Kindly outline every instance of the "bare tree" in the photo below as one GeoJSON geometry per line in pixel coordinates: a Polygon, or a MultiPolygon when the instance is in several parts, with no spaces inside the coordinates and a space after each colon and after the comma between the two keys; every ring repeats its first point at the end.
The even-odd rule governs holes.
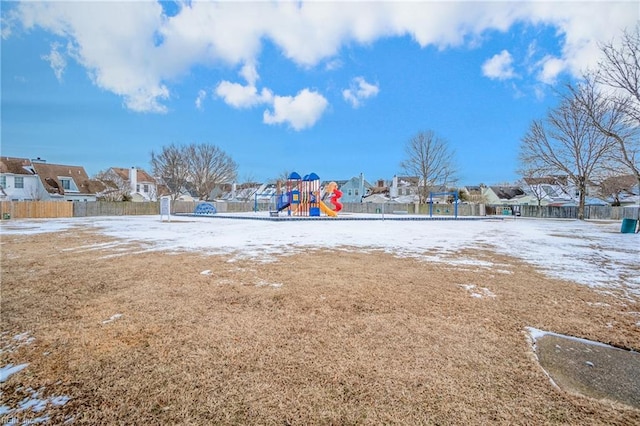
{"type": "Polygon", "coordinates": [[[566,174],[578,191],[578,219],[584,219],[584,212],[587,184],[596,177],[612,147],[611,139],[600,132],[591,124],[591,120],[576,98],[571,96],[566,96],[558,107],[549,111],[545,120],[534,120],[521,142],[520,153],[520,162],[523,169],[532,169],[547,175],[560,174],[566,174]]]}
{"type": "Polygon", "coordinates": [[[286,182],[289,178],[291,174],[291,171],[284,169],[276,176],[270,179],[270,182],[278,184],[276,183],[280,182],[282,184],[286,182]]]}
{"type": "Polygon", "coordinates": [[[536,198],[538,207],[541,206],[541,202],[546,194],[543,185],[540,183],[544,182],[543,177],[538,176],[536,172],[531,170],[521,171],[520,173],[523,177],[523,179],[515,184],[528,189],[531,194],[536,198]]]}
{"type": "Polygon", "coordinates": [[[189,164],[186,157],[184,147],[179,147],[174,144],[162,148],[161,152],[157,154],[152,151],[151,156],[151,163],[153,175],[160,178],[169,190],[172,200],[176,200],[186,188],[189,178],[189,164]]]}
{"type": "Polygon", "coordinates": [[[624,104],[624,109],[630,120],[634,121],[636,125],[640,124],[640,24],[636,24],[633,30],[624,31],[620,45],[610,42],[601,46],[604,59],[599,62],[597,71],[595,75],[597,83],[620,90],[620,99],[624,104]]]}
{"type": "Polygon", "coordinates": [[[600,184],[600,194],[605,198],[612,198],[612,206],[620,206],[620,198],[624,193],[631,194],[632,188],[637,182],[635,176],[629,174],[625,175],[616,174],[604,179],[600,184]]]}
{"type": "Polygon", "coordinates": [[[633,30],[625,31],[619,44],[610,42],[601,46],[603,58],[599,63],[597,71],[585,74],[584,83],[577,87],[569,87],[587,113],[593,124],[600,132],[616,142],[618,148],[612,151],[612,168],[618,171],[620,163],[635,176],[636,182],[640,186],[640,23],[633,30]]]}
{"type": "Polygon", "coordinates": [[[449,148],[448,142],[444,139],[439,137],[432,130],[426,130],[418,133],[408,141],[405,147],[406,158],[400,165],[408,175],[416,176],[420,179],[418,193],[420,203],[425,203],[428,197],[429,186],[441,185],[446,186],[455,182],[454,151],[449,148]]]}
{"type": "Polygon", "coordinates": [[[243,183],[248,182],[257,182],[257,178],[254,173],[250,172],[245,172],[241,177],[237,177],[235,181],[243,183]]]}
{"type": "Polygon", "coordinates": [[[188,164],[190,180],[196,193],[200,200],[208,200],[214,188],[218,185],[224,183],[231,183],[236,179],[237,173],[237,165],[225,152],[215,145],[205,144],[192,144],[186,148],[186,159],[188,164]]]}
{"type": "Polygon", "coordinates": [[[105,186],[105,190],[99,195],[99,198],[105,201],[131,201],[131,188],[128,182],[125,182],[123,179],[116,175],[103,170],[98,172],[95,176],[95,179],[101,182],[105,186]]]}

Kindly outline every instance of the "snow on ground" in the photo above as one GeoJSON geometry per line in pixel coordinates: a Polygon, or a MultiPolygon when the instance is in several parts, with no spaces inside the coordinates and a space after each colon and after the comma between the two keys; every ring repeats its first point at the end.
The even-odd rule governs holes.
{"type": "MultiPolygon", "coordinates": [[[[28,424],[46,423],[50,420],[46,410],[52,406],[61,406],[66,404],[71,399],[67,396],[44,396],[45,390],[45,386],[39,389],[25,388],[21,386],[17,390],[22,391],[26,396],[16,404],[12,406],[2,403],[3,399],[3,395],[2,388],[0,388],[0,416],[10,416],[29,411],[37,414],[37,417],[21,423],[28,424]]],[[[5,352],[14,352],[19,348],[23,346],[32,344],[36,339],[27,332],[21,333],[10,338],[5,331],[0,336],[5,342],[0,349],[0,355],[5,352]]],[[[29,363],[24,363],[16,365],[10,363],[0,368],[0,383],[4,382],[14,375],[29,367],[29,363]]],[[[9,418],[5,424],[19,424],[19,420],[15,418],[9,418]]],[[[66,419],[71,420],[71,416],[66,419]]]]}
{"type": "MultiPolygon", "coordinates": [[[[487,249],[518,258],[534,265],[551,276],[595,287],[623,289],[628,295],[640,296],[640,275],[637,270],[640,257],[640,234],[621,234],[620,222],[608,221],[545,220],[519,218],[515,219],[423,221],[367,220],[343,221],[335,220],[297,221],[238,220],[229,218],[172,216],[170,221],[161,221],[159,216],[119,216],[60,219],[16,220],[1,223],[0,234],[5,235],[68,231],[77,227],[90,228],[125,242],[137,242],[142,244],[142,251],[196,251],[209,254],[230,254],[237,258],[249,258],[261,262],[273,261],[276,257],[316,248],[347,250],[382,250],[398,256],[410,256],[429,261],[446,262],[460,267],[469,266],[492,268],[498,273],[509,273],[496,265],[467,256],[455,255],[462,249],[487,249]]],[[[94,246],[82,246],[76,250],[90,250],[110,246],[102,243],[94,246]]],[[[265,212],[239,216],[267,218],[265,212]]],[[[127,254],[125,250],[112,250],[115,256],[127,254]]]]}
{"type": "Polygon", "coordinates": [[[21,364],[14,366],[14,365],[10,363],[3,367],[0,367],[0,383],[5,381],[11,376],[16,373],[17,373],[25,368],[30,364],[27,363],[21,364]]]}
{"type": "Polygon", "coordinates": [[[470,293],[471,297],[478,298],[495,298],[496,296],[492,291],[487,288],[483,287],[479,287],[474,284],[462,284],[460,286],[470,293]]]}
{"type": "MultiPolygon", "coordinates": [[[[596,287],[601,291],[612,289],[622,290],[628,299],[637,300],[640,295],[640,234],[621,234],[619,221],[586,222],[570,220],[513,219],[424,221],[366,220],[344,221],[337,220],[291,221],[240,220],[232,218],[172,216],[171,221],[161,221],[159,216],[122,216],[61,219],[22,220],[3,221],[0,225],[0,236],[63,232],[72,232],[80,228],[90,228],[119,241],[109,243],[83,244],[68,251],[106,250],[113,256],[149,251],[195,251],[208,254],[230,254],[231,261],[246,258],[261,262],[275,261],[278,257],[312,249],[357,250],[382,250],[397,256],[413,257],[426,262],[445,262],[460,268],[487,268],[496,273],[509,274],[508,266],[473,257],[473,250],[490,250],[517,258],[534,265],[550,276],[596,287]]],[[[43,397],[43,389],[34,390],[29,388],[27,397],[15,408],[0,404],[0,415],[10,415],[29,410],[41,416],[31,422],[48,422],[46,406],[65,405],[69,398],[65,396],[43,397]]],[[[1,349],[0,353],[13,351],[21,345],[28,345],[34,340],[27,332],[15,336],[1,349]]],[[[471,284],[464,284],[460,287],[469,292],[471,297],[490,298],[496,297],[489,289],[471,284]]],[[[14,366],[10,364],[0,368],[0,382],[28,367],[26,363],[14,366]]],[[[530,328],[529,333],[533,343],[546,332],[530,328]]],[[[279,288],[283,284],[261,281],[255,285],[279,288]]],[[[122,314],[116,314],[102,322],[107,324],[120,318],[122,314]]],[[[212,271],[206,270],[200,274],[207,275],[212,271]]],[[[266,213],[257,213],[256,216],[264,217],[266,213]]]]}

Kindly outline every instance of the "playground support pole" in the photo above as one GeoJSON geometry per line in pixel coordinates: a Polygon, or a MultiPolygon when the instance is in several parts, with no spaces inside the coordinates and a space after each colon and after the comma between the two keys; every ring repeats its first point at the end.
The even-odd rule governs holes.
{"type": "Polygon", "coordinates": [[[440,196],[453,196],[454,198],[454,215],[457,220],[458,208],[458,193],[456,192],[444,192],[436,193],[430,192],[429,195],[429,206],[430,204],[429,213],[430,217],[432,217],[433,203],[433,195],[440,196]]]}

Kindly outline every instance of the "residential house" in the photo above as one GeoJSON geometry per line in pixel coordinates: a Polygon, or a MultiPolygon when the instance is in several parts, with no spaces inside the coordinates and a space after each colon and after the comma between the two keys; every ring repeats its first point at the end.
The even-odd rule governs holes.
{"type": "Polygon", "coordinates": [[[525,186],[525,191],[532,199],[532,205],[539,205],[544,206],[551,205],[558,206],[574,204],[576,200],[570,193],[567,176],[547,176],[545,177],[526,177],[523,179],[525,186]]]}
{"type": "Polygon", "coordinates": [[[1,199],[16,201],[96,201],[96,193],[105,188],[100,182],[90,180],[84,168],[80,166],[50,164],[41,159],[31,160],[23,158],[0,157],[0,184],[2,188],[1,199]]]}
{"type": "Polygon", "coordinates": [[[447,192],[452,192],[444,185],[432,185],[424,188],[422,179],[416,176],[393,176],[390,192],[390,198],[399,203],[418,203],[420,200],[420,194],[421,190],[424,190],[426,203],[431,201],[435,203],[447,202],[448,196],[441,194],[447,192]],[[440,194],[433,196],[430,199],[430,194],[440,194]]]}
{"type": "Polygon", "coordinates": [[[517,186],[488,186],[482,188],[482,196],[486,200],[486,204],[491,205],[503,205],[507,206],[516,205],[530,205],[537,204],[537,200],[532,195],[527,195],[523,189],[517,186]]]}
{"type": "Polygon", "coordinates": [[[465,195],[466,202],[470,203],[479,204],[486,204],[486,200],[483,194],[483,186],[467,186],[460,188],[460,191],[464,193],[465,195]]]}
{"type": "Polygon", "coordinates": [[[260,186],[253,195],[253,200],[259,202],[269,202],[275,200],[275,196],[277,192],[277,185],[273,183],[265,183],[260,185],[260,186]]]}
{"type": "Polygon", "coordinates": [[[343,203],[357,203],[362,202],[363,198],[367,196],[369,191],[372,187],[372,185],[364,179],[364,175],[361,173],[358,177],[353,177],[345,182],[345,183],[339,186],[340,192],[341,190],[343,194],[340,200],[343,203]]]}
{"type": "Polygon", "coordinates": [[[419,194],[420,178],[413,176],[393,176],[390,194],[393,199],[400,197],[402,200],[403,198],[407,199],[399,202],[413,202],[419,200],[419,194]]]}
{"type": "Polygon", "coordinates": [[[39,200],[45,197],[45,192],[35,172],[29,159],[8,157],[0,157],[0,199],[8,201],[28,201],[39,200]]]}
{"type": "MultiPolygon", "coordinates": [[[[531,205],[552,206],[578,206],[579,193],[578,189],[569,181],[568,176],[548,176],[546,177],[527,177],[523,179],[526,193],[532,198],[531,205]]],[[[609,203],[594,196],[597,192],[595,184],[589,182],[585,192],[585,205],[608,205],[609,203]]]]}
{"type": "Polygon", "coordinates": [[[210,200],[222,200],[229,195],[229,199],[233,188],[235,184],[226,183],[222,184],[219,184],[211,191],[210,196],[210,200]]]}
{"type": "Polygon", "coordinates": [[[363,203],[383,203],[394,202],[390,197],[390,186],[383,186],[385,181],[379,180],[377,183],[377,185],[370,188],[366,196],[361,199],[363,203]]]}
{"type": "Polygon", "coordinates": [[[139,202],[156,201],[161,194],[159,189],[159,185],[153,177],[144,170],[136,167],[127,168],[111,167],[100,177],[107,188],[103,195],[107,197],[115,195],[122,200],[122,195],[127,195],[131,197],[131,201],[139,202]]]}
{"type": "MultiPolygon", "coordinates": [[[[363,200],[363,202],[379,203],[382,202],[390,202],[406,204],[419,203],[419,185],[421,181],[418,177],[398,176],[394,176],[390,183],[380,179],[375,186],[369,189],[368,194],[363,200]]],[[[437,195],[429,199],[429,193],[441,194],[449,191],[444,185],[438,186],[430,186],[426,188],[427,197],[426,202],[441,203],[448,202],[448,196],[444,195],[437,195]]]]}
{"type": "Polygon", "coordinates": [[[47,193],[49,200],[80,201],[96,201],[96,193],[103,189],[103,185],[99,181],[91,180],[83,167],[77,166],[51,164],[41,161],[34,161],[32,165],[42,184],[47,193]]]}
{"type": "Polygon", "coordinates": [[[259,190],[262,185],[260,183],[250,182],[245,183],[241,184],[234,183],[229,186],[225,185],[224,188],[227,190],[218,197],[220,200],[234,202],[245,202],[254,201],[254,196],[259,190]]]}

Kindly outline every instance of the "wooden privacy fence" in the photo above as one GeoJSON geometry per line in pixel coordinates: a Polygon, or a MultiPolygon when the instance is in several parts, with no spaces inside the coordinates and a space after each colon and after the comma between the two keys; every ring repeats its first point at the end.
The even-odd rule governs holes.
{"type": "MultiPolygon", "coordinates": [[[[94,216],[153,215],[160,215],[160,202],[108,202],[104,201],[88,202],[44,201],[1,201],[0,206],[0,219],[89,217],[94,216]]],[[[386,214],[401,213],[429,215],[429,206],[425,204],[375,203],[344,203],[343,213],[382,213],[386,214]]],[[[640,214],[639,207],[585,206],[585,219],[606,220],[621,220],[625,218],[637,219],[640,214]]],[[[577,219],[577,207],[537,206],[519,206],[520,216],[525,217],[560,219],[577,219]]],[[[511,206],[487,206],[471,204],[459,204],[458,209],[458,216],[504,215],[512,213],[511,206]]],[[[255,202],[221,202],[207,202],[214,205],[219,213],[234,212],[252,212],[256,207],[255,202]]],[[[171,203],[171,213],[192,213],[200,201],[175,201],[171,203]]],[[[434,204],[432,215],[453,215],[453,206],[448,204],[434,204]]],[[[268,203],[257,203],[258,211],[266,211],[274,207],[268,203]]]]}
{"type": "Polygon", "coordinates": [[[2,201],[0,203],[1,219],[8,219],[33,218],[68,218],[74,216],[74,203],[70,202],[56,201],[2,201]]]}
{"type": "Polygon", "coordinates": [[[100,216],[112,216],[135,215],[151,215],[160,214],[160,202],[117,202],[97,201],[95,202],[79,202],[73,203],[73,217],[100,216]]]}

